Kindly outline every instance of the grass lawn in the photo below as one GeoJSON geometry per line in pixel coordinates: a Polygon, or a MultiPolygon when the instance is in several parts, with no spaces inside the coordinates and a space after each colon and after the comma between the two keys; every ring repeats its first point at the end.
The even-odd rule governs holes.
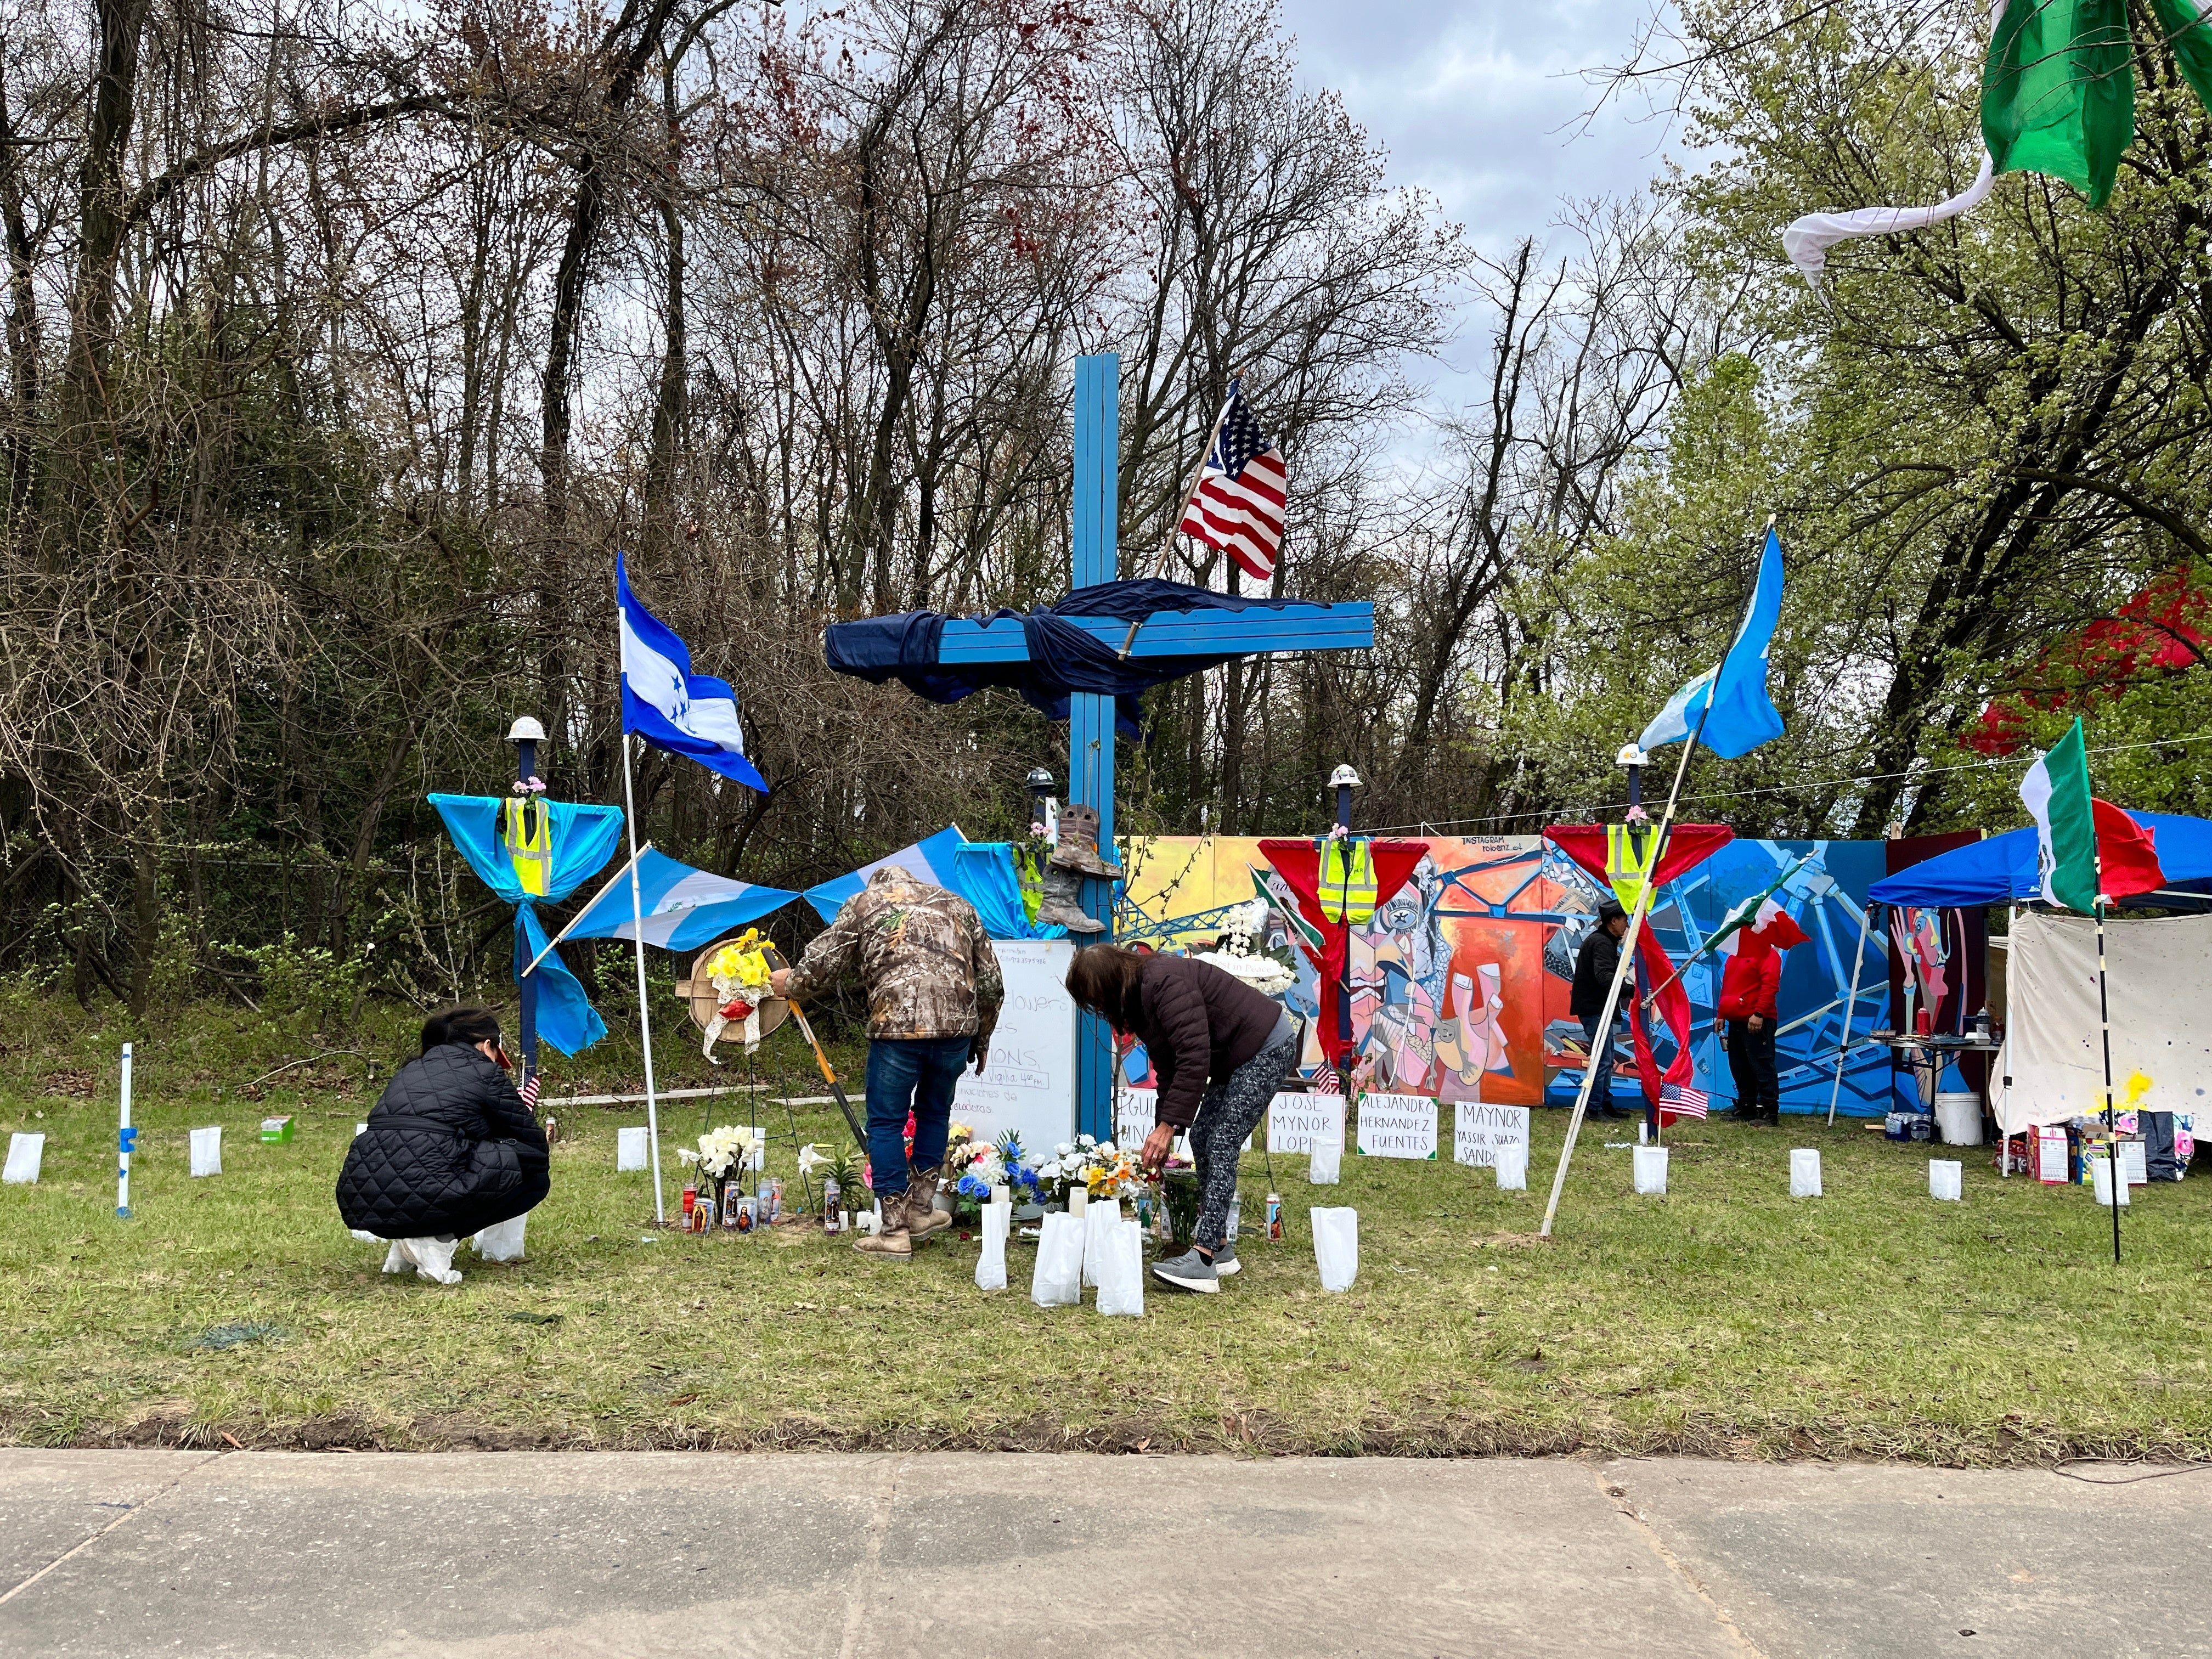
{"type": "MultiPolygon", "coordinates": [[[[0,1189],[0,1441],[36,1445],[1060,1447],[1419,1453],[1686,1450],[1736,1455],[1850,1455],[1983,1462],[2078,1454],[2212,1456],[2212,1353],[2203,1335],[2203,1274],[2212,1267],[2212,1178],[2141,1191],[2124,1219],[2127,1265],[2112,1265],[2107,1218],[2083,1190],[1998,1179],[1986,1155],[1969,1152],[1963,1206],[1926,1197],[1928,1151],[1808,1120],[1776,1131],[1686,1125],[1666,1199],[1637,1199],[1617,1125],[1586,1133],[1553,1243],[1531,1245],[1565,1115],[1538,1112],[1529,1194],[1498,1194],[1486,1170],[1346,1157],[1339,1187],[1309,1188],[1302,1159],[1275,1159],[1290,1237],[1244,1245],[1245,1272],[1212,1299],[1149,1293],[1142,1322],[1033,1306],[1025,1294],[1033,1246],[1012,1247],[1007,1292],[975,1291],[976,1245],[947,1236],[896,1267],[806,1229],[747,1239],[650,1233],[648,1178],[614,1173],[616,1129],[642,1110],[573,1109],[523,1264],[484,1266],[464,1250],[458,1288],[379,1275],[382,1249],[349,1237],[330,1196],[349,1137],[377,1087],[353,1055],[297,1067],[239,1097],[263,1057],[202,1037],[143,1048],[133,1220],[113,1217],[112,1034],[53,1035],[45,1014],[0,1057],[0,1125],[48,1133],[43,1182],[0,1189]],[[1311,1201],[1357,1206],[1363,1247],[1358,1284],[1342,1297],[1320,1291],[1304,1216],[1311,1201]],[[222,1123],[225,1174],[190,1180],[185,1130],[222,1123]],[[1790,1146],[1823,1149],[1826,1197],[1788,1198],[1790,1146]],[[259,1116],[288,1110],[300,1120],[292,1145],[258,1145],[259,1116]]],[[[1245,1214],[1256,1215],[1268,1176],[1257,1153],[1245,1160],[1245,1214]]],[[[398,1026],[352,1040],[365,1054],[398,1054],[398,1026]]],[[[696,1103],[670,1109],[670,1144],[700,1127],[696,1103]]],[[[784,1074],[807,1082],[796,1038],[777,1038],[784,1074]]],[[[804,1133],[830,1139],[835,1110],[801,1109],[804,1133]]],[[[670,1086],[701,1081],[695,1048],[670,1086]]]]}

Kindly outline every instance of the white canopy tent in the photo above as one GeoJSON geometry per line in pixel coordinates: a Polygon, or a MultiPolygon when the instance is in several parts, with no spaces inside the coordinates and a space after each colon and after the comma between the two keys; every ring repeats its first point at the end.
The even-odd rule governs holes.
{"type": "MultiPolygon", "coordinates": [[[[2099,1017],[2095,926],[2087,917],[2037,912],[2015,917],[2007,963],[2006,1046],[1990,1089],[1990,1108],[2006,1133],[2103,1111],[2105,1103],[2099,1017]]],[[[2128,1079],[2138,1072],[2150,1082],[2133,1109],[2200,1114],[2212,1112],[2212,915],[2154,920],[2106,921],[2114,1105],[2124,1109],[2128,1079]]]]}

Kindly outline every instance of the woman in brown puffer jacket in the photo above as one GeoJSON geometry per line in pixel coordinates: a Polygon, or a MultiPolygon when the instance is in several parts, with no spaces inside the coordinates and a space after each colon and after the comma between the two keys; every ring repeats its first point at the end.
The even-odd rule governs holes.
{"type": "Polygon", "coordinates": [[[1225,1237],[1227,1218],[1236,1194],[1239,1153],[1297,1058],[1296,1028],[1285,1008],[1219,969],[1187,957],[1139,952],[1102,944],[1079,951],[1065,981],[1073,1001],[1144,1043],[1158,1079],[1156,1123],[1140,1154],[1146,1168],[1156,1170],[1164,1162],[1177,1129],[1188,1130],[1202,1200],[1190,1252],[1154,1266],[1154,1276],[1178,1288],[1211,1294],[1239,1265],[1225,1237]]]}

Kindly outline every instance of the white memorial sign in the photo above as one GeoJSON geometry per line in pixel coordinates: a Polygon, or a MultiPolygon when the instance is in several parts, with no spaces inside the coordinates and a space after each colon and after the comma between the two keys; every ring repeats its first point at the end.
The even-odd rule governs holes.
{"type": "Polygon", "coordinates": [[[1435,1100],[1422,1096],[1369,1093],[1359,1098],[1357,1151],[1364,1156],[1432,1160],[1437,1157],[1437,1105],[1435,1100]]]}
{"type": "Polygon", "coordinates": [[[1510,1146],[1527,1149],[1530,1138],[1530,1108],[1462,1102],[1455,1104],[1454,1152],[1456,1163],[1473,1167],[1492,1167],[1497,1164],[1498,1150],[1510,1146]]]}
{"type": "Polygon", "coordinates": [[[1311,1156],[1313,1139],[1318,1135],[1341,1146],[1346,1101],[1342,1094],[1279,1092],[1273,1097],[1267,1115],[1267,1151],[1271,1153],[1311,1156]]]}
{"type": "Polygon", "coordinates": [[[1064,939],[994,941],[994,945],[1006,981],[1006,1001],[990,1044],[984,1073],[963,1072],[956,1091],[955,1117],[971,1127],[978,1142],[991,1142],[1011,1130],[1032,1158],[1048,1158],[1055,1146],[1073,1139],[1075,1126],[1077,1012],[1063,985],[1076,946],[1064,939]]]}
{"type": "MultiPolygon", "coordinates": [[[[1118,1146],[1133,1147],[1141,1144],[1156,1123],[1157,1091],[1124,1087],[1120,1091],[1116,1103],[1115,1139],[1118,1146]]],[[[1050,1153],[1048,1146],[1041,1156],[1050,1153]]]]}

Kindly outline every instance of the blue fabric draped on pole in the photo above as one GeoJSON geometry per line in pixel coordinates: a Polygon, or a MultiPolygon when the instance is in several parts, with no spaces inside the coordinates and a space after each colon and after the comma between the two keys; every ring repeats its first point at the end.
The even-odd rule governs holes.
{"type": "MultiPolygon", "coordinates": [[[[2036,830],[2031,826],[1952,849],[1872,884],[1869,898],[1882,903],[1949,908],[2039,900],[2044,893],[2036,830]]],[[[2169,891],[2203,892],[2212,879],[2212,821],[2193,817],[2131,811],[2127,816],[2152,832],[2169,891]]],[[[2156,903],[2147,896],[2136,902],[2156,903]]]]}
{"type": "MultiPolygon", "coordinates": [[[[550,941],[536,914],[536,904],[558,902],[607,862],[622,835],[623,814],[616,807],[539,800],[551,823],[551,860],[546,893],[537,896],[525,891],[501,837],[498,819],[502,799],[433,793],[428,799],[442,817],[456,848],[472,869],[499,897],[516,906],[514,969],[518,978],[550,941]]],[[[538,1036],[563,1054],[575,1054],[605,1036],[606,1028],[578,981],[555,953],[538,965],[538,1036]]]]}
{"type": "MultiPolygon", "coordinates": [[[[644,942],[676,951],[699,946],[773,912],[799,896],[794,891],[747,883],[701,871],[647,847],[637,859],[638,895],[644,917],[644,942]]],[[[626,871],[618,873],[569,927],[567,937],[634,939],[637,934],[629,876],[626,871]]]]}
{"type": "Polygon", "coordinates": [[[1769,653],[1780,610],[1784,587],[1784,566],[1778,535],[1770,525],[1747,611],[1722,664],[1683,686],[1641,735],[1640,744],[1645,750],[1686,738],[1705,720],[1698,741],[1711,752],[1725,758],[1737,758],[1784,732],[1784,722],[1767,694],[1769,653]],[[1709,696],[1712,706],[1709,715],[1704,713],[1709,696]]]}
{"type": "Polygon", "coordinates": [[[1230,650],[1184,656],[1125,659],[1119,654],[1119,641],[1107,641],[1072,623],[1073,617],[1133,623],[1160,612],[1279,608],[1297,601],[1231,595],[1155,578],[1109,582],[1079,589],[1057,605],[1022,613],[1002,608],[981,621],[1020,620],[1025,637],[1027,660],[942,664],[940,639],[946,616],[923,610],[834,624],[825,629],[825,656],[831,669],[879,684],[893,678],[928,700],[949,704],[992,685],[1013,689],[1028,704],[1056,720],[1068,719],[1070,695],[1079,692],[1115,696],[1118,726],[1131,736],[1139,732],[1139,696],[1148,689],[1249,653],[1230,650]]]}

